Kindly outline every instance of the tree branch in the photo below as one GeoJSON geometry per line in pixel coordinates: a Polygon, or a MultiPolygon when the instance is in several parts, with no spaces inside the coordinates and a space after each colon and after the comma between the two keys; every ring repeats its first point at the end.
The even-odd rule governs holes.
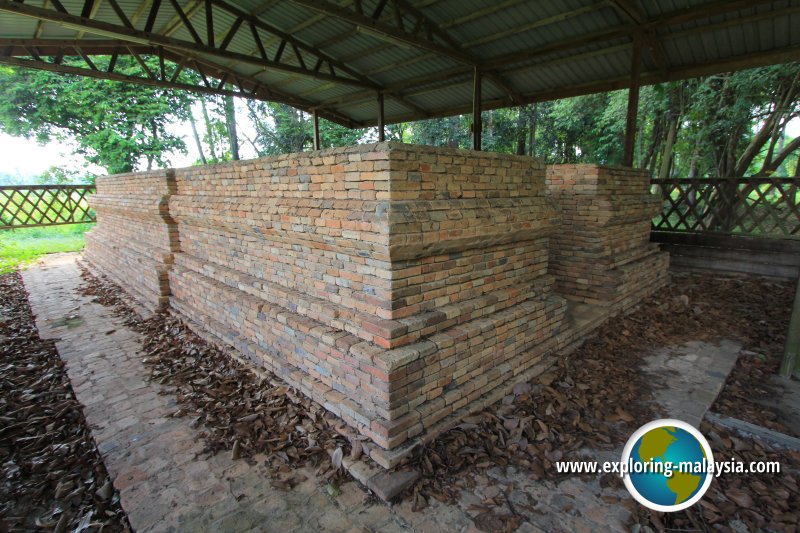
{"type": "Polygon", "coordinates": [[[785,146],[774,158],[769,166],[765,166],[764,173],[770,173],[775,171],[791,153],[800,148],[800,138],[799,136],[785,146]]]}

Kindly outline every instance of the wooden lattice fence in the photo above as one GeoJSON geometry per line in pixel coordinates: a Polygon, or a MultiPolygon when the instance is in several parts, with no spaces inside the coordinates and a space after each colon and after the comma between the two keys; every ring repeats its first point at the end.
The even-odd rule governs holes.
{"type": "Polygon", "coordinates": [[[24,227],[37,227],[92,222],[96,221],[94,211],[90,208],[87,197],[95,191],[94,185],[21,185],[19,186],[0,186],[0,229],[10,229],[24,227]]]}
{"type": "Polygon", "coordinates": [[[653,186],[659,188],[663,199],[663,210],[653,220],[653,231],[668,231],[791,238],[800,238],[800,178],[747,177],[743,178],[677,178],[652,181],[653,186]]]}

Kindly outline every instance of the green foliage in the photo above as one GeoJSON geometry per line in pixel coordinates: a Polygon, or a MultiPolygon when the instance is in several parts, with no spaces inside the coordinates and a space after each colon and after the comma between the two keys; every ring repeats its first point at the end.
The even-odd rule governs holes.
{"type": "Polygon", "coordinates": [[[34,179],[32,184],[49,185],[74,184],[94,184],[96,176],[87,173],[63,167],[52,166],[34,179]]]}
{"type": "Polygon", "coordinates": [[[683,82],[680,88],[683,94],[682,124],[679,151],[676,155],[676,166],[679,173],[687,173],[693,157],[704,173],[726,176],[775,172],[772,165],[781,150],[774,150],[781,143],[786,144],[785,129],[787,123],[800,115],[800,63],[791,63],[754,69],[683,82]]]}
{"type": "MultiPolygon", "coordinates": [[[[260,156],[303,151],[313,149],[313,122],[310,115],[284,104],[247,101],[247,114],[255,132],[250,139],[250,128],[238,129],[230,101],[215,96],[201,95],[20,69],[0,68],[0,130],[43,140],[72,137],[89,160],[116,172],[168,165],[167,153],[186,150],[182,140],[166,132],[167,123],[191,120],[201,164],[234,159],[239,144],[245,144],[260,156]],[[191,104],[202,111],[202,124],[190,113],[191,104]]],[[[674,82],[641,88],[637,139],[633,164],[646,169],[654,176],[740,176],[746,174],[796,174],[799,141],[786,136],[786,124],[800,116],[800,64],[791,63],[699,79],[674,82]]],[[[628,92],[624,90],[518,107],[483,111],[482,149],[507,153],[526,153],[550,163],[578,163],[619,164],[622,160],[628,92]]],[[[462,148],[471,148],[471,115],[462,115],[387,126],[387,140],[462,148]]],[[[320,147],[327,148],[376,141],[376,128],[352,130],[321,119],[320,124],[320,147]]],[[[52,169],[41,179],[59,183],[81,177],[52,169]]],[[[121,57],[120,72],[141,73],[141,68],[133,59],[121,57]]],[[[182,70],[178,80],[190,84],[203,83],[191,70],[182,70]]],[[[98,68],[104,68],[108,58],[97,58],[98,68]]],[[[145,59],[156,70],[155,58],[145,59]]]]}
{"type": "MultiPolygon", "coordinates": [[[[145,161],[148,166],[167,166],[166,154],[173,151],[185,152],[185,146],[182,140],[166,131],[166,126],[173,122],[185,119],[190,99],[185,92],[49,72],[4,67],[0,72],[0,129],[12,135],[34,138],[41,143],[54,139],[73,138],[78,144],[78,152],[86,156],[87,161],[105,167],[110,174],[139,170],[145,161]]],[[[122,74],[138,72],[141,68],[132,57],[120,56],[116,71],[122,74]]],[[[98,68],[105,68],[109,58],[95,59],[98,68]]]]}
{"type": "MultiPolygon", "coordinates": [[[[310,115],[285,104],[269,102],[248,101],[247,105],[250,119],[255,126],[256,136],[251,142],[259,156],[298,152],[313,149],[313,120],[310,115]]],[[[320,124],[320,148],[326,148],[353,145],[365,140],[366,131],[362,129],[352,129],[321,119],[320,124]]]]}
{"type": "MultiPolygon", "coordinates": [[[[522,152],[532,155],[530,133],[535,130],[536,155],[551,163],[582,162],[594,162],[606,164],[616,164],[621,160],[627,98],[625,90],[521,107],[484,111],[482,115],[482,150],[510,153],[522,152]]],[[[431,119],[407,124],[406,142],[463,148],[471,148],[471,116],[463,115],[452,117],[431,119]]]]}
{"type": "MultiPolygon", "coordinates": [[[[798,142],[784,135],[787,124],[800,116],[800,64],[790,63],[697,79],[640,88],[637,142],[633,165],[649,169],[654,176],[732,176],[750,174],[772,174],[791,175],[796,169],[798,142]]],[[[482,149],[508,153],[525,153],[542,158],[548,163],[591,163],[615,165],[621,163],[625,131],[628,91],[623,90],[530,105],[524,107],[483,112],[482,149]]],[[[470,116],[429,119],[405,125],[405,142],[465,148],[471,148],[470,116]]]]}
{"type": "Polygon", "coordinates": [[[441,118],[437,118],[411,123],[409,127],[409,136],[407,142],[418,144],[456,148],[468,148],[471,143],[471,136],[469,126],[469,118],[464,115],[441,118]]]}
{"type": "Polygon", "coordinates": [[[84,247],[84,233],[93,227],[93,224],[79,224],[77,225],[59,226],[40,228],[26,228],[11,230],[0,230],[0,274],[4,274],[26,265],[47,253],[79,251],[84,247]]]}

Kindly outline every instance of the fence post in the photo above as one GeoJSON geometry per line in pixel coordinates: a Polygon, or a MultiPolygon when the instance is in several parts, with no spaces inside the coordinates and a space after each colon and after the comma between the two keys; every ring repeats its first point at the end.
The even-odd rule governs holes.
{"type": "Polygon", "coordinates": [[[793,307],[789,323],[789,328],[787,333],[786,342],[783,358],[780,369],[780,375],[786,378],[790,378],[793,373],[800,374],[800,367],[798,367],[798,362],[800,351],[800,277],[797,281],[796,292],[793,307]]]}

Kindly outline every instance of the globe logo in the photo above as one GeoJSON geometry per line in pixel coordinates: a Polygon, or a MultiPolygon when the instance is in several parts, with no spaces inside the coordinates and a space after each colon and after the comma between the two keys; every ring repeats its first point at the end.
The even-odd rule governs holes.
{"type": "Polygon", "coordinates": [[[626,487],[633,497],[644,506],[657,511],[666,512],[678,511],[689,507],[701,499],[707,490],[713,478],[713,455],[708,442],[698,430],[683,421],[672,419],[661,419],[646,424],[637,430],[627,442],[622,455],[622,465],[626,487]]]}

